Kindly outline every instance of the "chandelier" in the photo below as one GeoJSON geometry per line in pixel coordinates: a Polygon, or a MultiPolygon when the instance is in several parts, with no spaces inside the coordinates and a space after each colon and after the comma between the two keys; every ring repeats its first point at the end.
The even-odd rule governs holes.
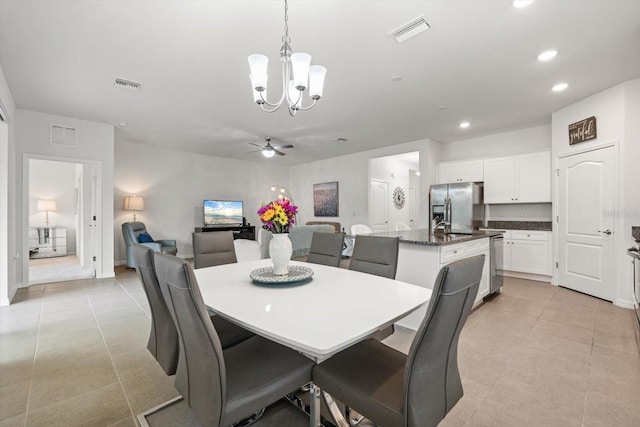
{"type": "Polygon", "coordinates": [[[300,52],[292,53],[288,31],[288,4],[285,0],[284,19],[284,35],[282,39],[283,44],[280,50],[280,58],[282,66],[282,84],[283,90],[280,99],[275,103],[267,102],[267,81],[268,57],[261,54],[254,54],[249,56],[250,76],[253,92],[254,101],[265,111],[270,113],[276,111],[286,102],[290,116],[294,116],[298,110],[308,110],[314,107],[317,102],[322,96],[325,76],[327,71],[325,67],[317,65],[310,66],[311,58],[309,54],[300,52]],[[302,95],[308,87],[308,94],[312,101],[310,105],[302,107],[302,95]]]}

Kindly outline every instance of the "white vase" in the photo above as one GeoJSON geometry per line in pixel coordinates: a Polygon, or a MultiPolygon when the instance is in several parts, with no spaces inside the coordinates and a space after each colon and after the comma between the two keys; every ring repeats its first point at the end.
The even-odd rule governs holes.
{"type": "Polygon", "coordinates": [[[284,275],[288,274],[288,268],[292,253],[292,244],[287,233],[274,233],[269,244],[270,257],[273,263],[275,275],[284,275]]]}

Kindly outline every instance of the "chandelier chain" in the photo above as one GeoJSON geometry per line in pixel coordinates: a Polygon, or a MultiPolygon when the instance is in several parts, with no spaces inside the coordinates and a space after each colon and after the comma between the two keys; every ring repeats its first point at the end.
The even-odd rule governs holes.
{"type": "Polygon", "coordinates": [[[288,34],[288,4],[287,0],[285,0],[285,11],[284,20],[285,24],[284,26],[285,34],[282,39],[283,43],[290,43],[290,38],[288,34]]]}

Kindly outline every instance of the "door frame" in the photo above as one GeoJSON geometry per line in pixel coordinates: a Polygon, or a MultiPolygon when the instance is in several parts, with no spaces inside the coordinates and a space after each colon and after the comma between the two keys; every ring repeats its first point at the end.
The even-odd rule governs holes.
{"type": "MultiPolygon", "coordinates": [[[[558,286],[558,278],[559,274],[557,264],[559,257],[560,238],[558,230],[559,208],[560,204],[559,195],[559,165],[560,159],[564,159],[573,156],[612,147],[614,150],[614,206],[610,207],[612,212],[619,212],[620,196],[621,187],[620,184],[620,173],[619,164],[620,148],[618,140],[615,140],[560,153],[554,156],[554,165],[552,173],[553,181],[553,193],[552,223],[555,225],[552,227],[553,245],[552,284],[558,286]]],[[[619,214],[614,220],[615,228],[613,236],[613,248],[614,252],[613,256],[616,263],[619,258],[619,235],[622,225],[619,214]]],[[[616,273],[615,295],[613,303],[616,305],[625,306],[619,303],[618,293],[618,286],[620,279],[620,273],[618,268],[616,268],[616,273]]]]}
{"type": "MultiPolygon", "coordinates": [[[[96,176],[96,192],[95,196],[96,206],[96,212],[102,212],[102,162],[96,160],[31,153],[23,153],[22,202],[22,225],[21,236],[23,252],[22,257],[23,287],[28,287],[29,279],[28,233],[29,227],[29,202],[30,180],[30,160],[40,160],[55,161],[67,163],[81,164],[84,166],[92,166],[96,176]]],[[[98,215],[98,218],[92,230],[94,241],[93,249],[96,260],[96,277],[102,277],[103,273],[102,268],[102,230],[103,224],[102,219],[102,215],[98,215]]],[[[84,234],[87,224],[83,224],[82,230],[80,228],[75,232],[84,234]]],[[[83,169],[83,175],[87,172],[83,169]]]]}

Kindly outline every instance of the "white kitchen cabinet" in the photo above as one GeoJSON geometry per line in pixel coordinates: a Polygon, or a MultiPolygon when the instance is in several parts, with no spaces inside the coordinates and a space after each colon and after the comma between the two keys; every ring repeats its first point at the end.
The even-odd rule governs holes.
{"type": "MultiPolygon", "coordinates": [[[[405,282],[432,289],[436,278],[442,266],[458,260],[481,254],[486,255],[480,285],[474,304],[475,307],[482,302],[483,298],[489,294],[490,288],[490,240],[487,236],[474,240],[455,244],[443,245],[429,245],[415,244],[401,241],[399,246],[398,263],[396,279],[405,282]]],[[[424,305],[396,323],[400,326],[414,330],[418,328],[425,315],[427,306],[424,305]]]]}
{"type": "Polygon", "coordinates": [[[482,160],[473,160],[471,161],[449,162],[443,162],[438,164],[438,183],[441,184],[445,183],[468,182],[482,182],[484,178],[483,170],[484,166],[482,160]]]}
{"type": "Polygon", "coordinates": [[[508,251],[510,255],[509,263],[506,269],[513,271],[551,276],[549,236],[551,232],[543,231],[510,230],[508,242],[510,247],[508,251]]]}
{"type": "Polygon", "coordinates": [[[489,230],[492,231],[504,231],[503,266],[503,270],[520,273],[526,273],[547,276],[552,276],[551,263],[551,232],[547,231],[527,230],[489,230]]]}
{"type": "Polygon", "coordinates": [[[484,160],[484,202],[488,204],[519,203],[551,203],[551,168],[550,151],[532,154],[484,160]]]}
{"type": "Polygon", "coordinates": [[[482,277],[474,304],[476,304],[489,294],[490,288],[490,238],[485,238],[452,245],[443,246],[440,251],[440,268],[448,264],[458,260],[482,254],[485,255],[482,277]]]}

